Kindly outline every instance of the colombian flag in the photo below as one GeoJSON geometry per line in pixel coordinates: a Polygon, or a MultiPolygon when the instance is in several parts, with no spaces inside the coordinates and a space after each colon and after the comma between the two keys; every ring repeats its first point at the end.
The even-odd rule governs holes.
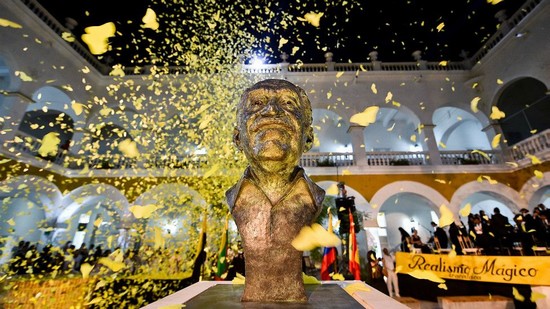
{"type": "Polygon", "coordinates": [[[354,221],[353,216],[350,209],[349,214],[350,227],[349,238],[349,270],[353,275],[355,280],[361,280],[360,274],[359,253],[357,246],[357,243],[355,231],[355,225],[354,221]]]}
{"type": "MultiPolygon", "coordinates": [[[[324,249],[322,262],[321,267],[321,280],[331,280],[330,273],[336,273],[337,271],[336,263],[337,259],[337,251],[335,247],[325,247],[324,249]]],[[[332,215],[329,208],[328,227],[328,232],[331,233],[333,232],[332,221],[332,215]]]]}

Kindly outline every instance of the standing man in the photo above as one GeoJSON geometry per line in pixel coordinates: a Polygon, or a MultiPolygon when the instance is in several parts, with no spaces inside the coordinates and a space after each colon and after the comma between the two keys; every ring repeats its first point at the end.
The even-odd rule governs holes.
{"type": "Polygon", "coordinates": [[[234,132],[234,142],[238,149],[244,153],[249,164],[239,182],[226,192],[226,198],[243,241],[244,253],[246,257],[246,279],[242,301],[267,302],[307,302],[302,276],[302,252],[292,247],[291,242],[304,226],[312,224],[321,211],[325,192],[306,176],[303,169],[298,165],[301,155],[312,147],[313,142],[312,113],[310,101],[302,89],[285,80],[270,79],[258,82],[244,92],[237,107],[237,126],[234,132]]]}
{"type": "Polygon", "coordinates": [[[446,232],[443,228],[439,227],[436,223],[432,221],[431,224],[434,229],[434,236],[438,238],[441,248],[448,248],[448,237],[446,232]]]}

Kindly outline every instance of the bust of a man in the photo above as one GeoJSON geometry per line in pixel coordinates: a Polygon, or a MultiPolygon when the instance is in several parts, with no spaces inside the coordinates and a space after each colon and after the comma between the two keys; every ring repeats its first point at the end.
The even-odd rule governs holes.
{"type": "Polygon", "coordinates": [[[285,80],[271,79],[258,82],[244,92],[237,107],[237,126],[234,132],[234,144],[244,153],[249,164],[239,182],[226,192],[227,200],[243,242],[246,275],[244,292],[241,300],[257,302],[307,302],[302,276],[302,252],[292,247],[291,242],[305,225],[311,225],[320,213],[325,192],[306,176],[303,169],[297,165],[302,153],[308,151],[313,143],[312,113],[310,101],[302,89],[285,80]]]}

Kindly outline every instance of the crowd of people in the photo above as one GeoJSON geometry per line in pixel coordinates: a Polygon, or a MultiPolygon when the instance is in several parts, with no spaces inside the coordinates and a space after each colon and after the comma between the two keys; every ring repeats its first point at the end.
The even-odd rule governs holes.
{"type": "Polygon", "coordinates": [[[452,222],[447,231],[435,223],[431,222],[433,229],[431,238],[426,242],[422,241],[416,229],[412,229],[412,235],[399,226],[401,240],[400,251],[409,252],[414,248],[419,249],[423,253],[432,253],[440,248],[445,249],[453,247],[457,254],[464,254],[463,249],[464,243],[461,244],[460,237],[464,238],[485,255],[514,255],[514,250],[518,250],[520,255],[535,255],[534,247],[547,248],[550,244],[550,210],[543,204],[539,204],[534,209],[532,214],[525,208],[521,209],[511,220],[507,217],[502,215],[498,206],[494,208],[493,213],[489,216],[482,210],[477,213],[469,213],[467,224],[452,222]]]}

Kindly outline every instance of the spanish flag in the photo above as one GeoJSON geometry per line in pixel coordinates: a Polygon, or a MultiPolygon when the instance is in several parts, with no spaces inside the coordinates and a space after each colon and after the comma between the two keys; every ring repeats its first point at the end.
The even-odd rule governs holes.
{"type": "Polygon", "coordinates": [[[223,232],[220,246],[218,254],[217,269],[217,270],[215,278],[218,282],[219,281],[223,280],[223,276],[227,270],[228,266],[227,258],[228,242],[228,227],[229,213],[226,217],[225,223],[225,227],[223,232]]]}
{"type": "Polygon", "coordinates": [[[361,280],[360,272],[359,253],[357,245],[355,230],[355,222],[352,214],[350,209],[349,211],[350,230],[349,235],[349,270],[353,275],[355,280],[361,280]]]}
{"type": "MultiPolygon", "coordinates": [[[[321,280],[331,280],[330,273],[337,273],[337,252],[336,247],[325,247],[324,249],[322,262],[321,267],[321,280]]],[[[332,218],[332,214],[329,207],[328,226],[328,232],[333,234],[332,218]]]]}

